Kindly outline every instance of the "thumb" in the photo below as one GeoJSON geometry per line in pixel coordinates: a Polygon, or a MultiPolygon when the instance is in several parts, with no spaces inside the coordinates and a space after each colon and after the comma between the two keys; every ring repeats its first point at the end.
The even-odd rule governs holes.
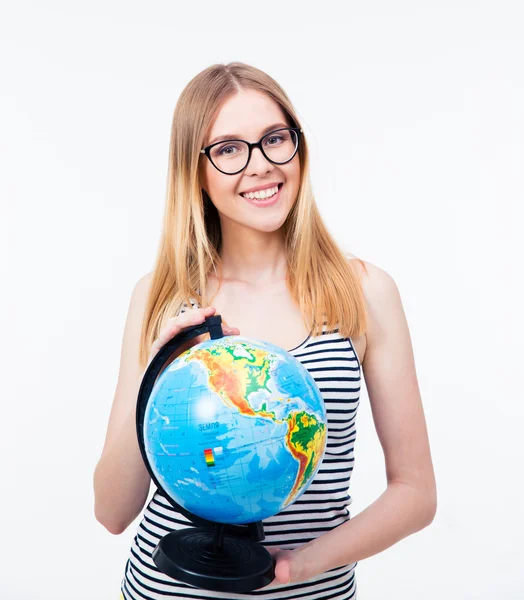
{"type": "Polygon", "coordinates": [[[275,578],[279,584],[287,584],[291,582],[291,560],[283,556],[279,556],[276,563],[275,570],[275,578]]]}

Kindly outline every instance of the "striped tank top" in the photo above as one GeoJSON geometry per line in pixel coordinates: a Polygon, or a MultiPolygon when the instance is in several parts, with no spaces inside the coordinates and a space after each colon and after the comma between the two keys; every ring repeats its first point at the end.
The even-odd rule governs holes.
{"type": "MultiPolygon", "coordinates": [[[[327,332],[325,326],[319,336],[308,336],[299,346],[287,351],[302,363],[316,381],[326,407],[328,426],[325,454],[319,470],[310,485],[298,500],[276,515],[262,521],[266,538],[261,543],[267,547],[272,546],[284,549],[293,549],[348,521],[351,517],[348,508],[352,501],[349,491],[350,480],[354,463],[354,445],[356,437],[356,416],[360,398],[361,366],[351,339],[342,337],[337,330],[327,332]]],[[[152,553],[161,538],[171,531],[194,526],[189,520],[176,510],[157,489],[147,506],[132,543],[121,585],[121,600],[164,600],[168,598],[204,600],[214,599],[251,600],[258,597],[267,600],[357,600],[357,585],[355,575],[356,562],[330,570],[299,584],[277,585],[247,593],[218,592],[195,587],[173,579],[158,570],[152,559],[152,553]]],[[[188,309],[185,303],[179,313],[188,309]]]]}

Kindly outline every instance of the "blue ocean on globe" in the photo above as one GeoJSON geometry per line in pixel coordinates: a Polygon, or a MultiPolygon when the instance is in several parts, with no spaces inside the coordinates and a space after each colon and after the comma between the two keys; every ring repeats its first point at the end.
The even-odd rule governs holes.
{"type": "Polygon", "coordinates": [[[180,355],[161,373],[154,386],[145,409],[143,429],[144,445],[149,464],[161,489],[177,503],[197,516],[219,523],[244,524],[262,520],[279,513],[302,495],[318,471],[325,451],[327,424],[324,403],[316,383],[305,367],[294,357],[283,349],[269,343],[240,336],[227,336],[218,339],[201,342],[180,355]]]}

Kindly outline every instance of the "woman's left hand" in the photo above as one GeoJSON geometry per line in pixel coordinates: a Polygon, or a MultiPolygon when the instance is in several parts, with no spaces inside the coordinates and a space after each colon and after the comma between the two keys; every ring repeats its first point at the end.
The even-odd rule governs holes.
{"type": "Polygon", "coordinates": [[[275,579],[268,585],[260,589],[266,589],[273,586],[287,584],[298,583],[305,580],[304,566],[300,557],[300,554],[292,550],[287,550],[276,548],[266,547],[275,562],[275,579]]]}

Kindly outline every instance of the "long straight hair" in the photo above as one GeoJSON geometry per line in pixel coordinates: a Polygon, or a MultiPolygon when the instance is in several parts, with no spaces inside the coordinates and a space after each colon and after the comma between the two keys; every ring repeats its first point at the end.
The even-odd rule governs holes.
{"type": "MultiPolygon", "coordinates": [[[[287,95],[277,82],[264,72],[252,66],[239,62],[212,65],[195,76],[182,91],[175,108],[171,129],[166,198],[163,229],[149,288],[149,294],[143,321],[140,344],[140,364],[146,366],[151,346],[170,317],[175,316],[183,305],[195,301],[201,306],[207,306],[206,287],[208,273],[212,271],[220,278],[221,268],[221,231],[218,211],[201,185],[204,156],[200,152],[209,129],[225,100],[241,90],[254,90],[267,94],[280,106],[290,126],[301,127],[298,117],[287,95]]],[[[292,297],[299,307],[305,324],[313,336],[320,335],[324,324],[328,330],[338,329],[342,337],[360,336],[367,328],[366,308],[359,277],[327,229],[320,215],[313,195],[309,171],[309,153],[306,139],[302,135],[298,152],[301,169],[300,184],[296,200],[283,225],[287,263],[287,286],[292,297]]],[[[357,259],[365,270],[364,261],[357,259]]]]}

